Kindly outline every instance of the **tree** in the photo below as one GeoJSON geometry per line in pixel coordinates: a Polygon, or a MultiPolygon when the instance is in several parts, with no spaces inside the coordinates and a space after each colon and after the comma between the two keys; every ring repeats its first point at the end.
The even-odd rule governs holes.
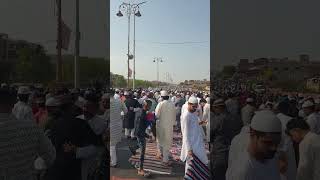
{"type": "Polygon", "coordinates": [[[37,48],[33,48],[29,46],[27,46],[18,50],[18,60],[15,67],[15,79],[16,81],[33,83],[38,82],[44,83],[50,81],[54,78],[54,66],[50,63],[49,58],[46,54],[43,47],[39,45],[38,44],[37,48]]]}

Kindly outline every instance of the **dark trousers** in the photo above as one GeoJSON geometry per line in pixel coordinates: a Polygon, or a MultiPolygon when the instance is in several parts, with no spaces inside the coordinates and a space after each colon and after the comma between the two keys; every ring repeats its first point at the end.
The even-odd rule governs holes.
{"type": "Polygon", "coordinates": [[[139,137],[137,138],[138,142],[138,145],[140,149],[141,153],[140,154],[140,169],[144,169],[143,168],[145,153],[146,145],[146,141],[144,137],[143,138],[139,137]]]}
{"type": "Polygon", "coordinates": [[[156,121],[157,120],[153,121],[151,128],[152,133],[155,138],[156,136],[156,121]]]}
{"type": "Polygon", "coordinates": [[[213,148],[213,144],[211,142],[210,144],[210,169],[212,174],[212,179],[217,180],[224,180],[226,179],[225,175],[228,167],[228,152],[215,152],[213,148]]]}
{"type": "Polygon", "coordinates": [[[181,113],[178,113],[176,116],[177,128],[180,129],[181,129],[181,123],[180,119],[181,113]]]}

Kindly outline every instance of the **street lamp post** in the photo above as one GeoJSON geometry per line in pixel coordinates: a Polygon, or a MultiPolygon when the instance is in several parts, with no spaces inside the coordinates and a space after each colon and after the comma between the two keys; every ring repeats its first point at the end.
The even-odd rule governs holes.
{"type": "Polygon", "coordinates": [[[161,57],[158,57],[154,58],[153,62],[157,63],[157,77],[158,89],[160,85],[159,78],[159,62],[161,62],[162,64],[163,61],[161,57]]]}
{"type": "Polygon", "coordinates": [[[129,89],[129,81],[130,63],[130,59],[133,59],[133,89],[135,89],[135,16],[140,17],[141,17],[141,14],[139,10],[141,4],[145,3],[147,2],[142,2],[137,4],[123,3],[119,6],[119,10],[117,14],[115,14],[119,17],[122,17],[123,15],[122,11],[126,12],[126,13],[128,17],[128,50],[127,54],[128,60],[127,59],[128,69],[127,82],[127,86],[129,89]],[[133,51],[133,55],[130,55],[130,19],[131,15],[134,15],[134,36],[133,51]]]}

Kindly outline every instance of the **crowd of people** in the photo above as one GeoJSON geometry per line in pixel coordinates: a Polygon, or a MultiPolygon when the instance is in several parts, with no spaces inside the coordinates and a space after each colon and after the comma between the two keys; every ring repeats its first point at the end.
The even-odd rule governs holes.
{"type": "Polygon", "coordinates": [[[0,179],[16,180],[20,179],[29,180],[37,179],[46,180],[61,180],[65,179],[72,180],[78,180],[105,179],[109,178],[109,173],[108,166],[109,158],[107,150],[109,131],[109,107],[110,89],[97,89],[93,88],[83,89],[69,89],[63,86],[57,86],[50,89],[37,88],[30,86],[11,87],[6,84],[1,84],[0,93],[0,179]]]}
{"type": "Polygon", "coordinates": [[[264,93],[260,93],[244,88],[236,82],[230,83],[220,82],[214,85],[213,99],[211,117],[211,136],[210,143],[211,151],[210,160],[211,168],[214,180],[304,180],[315,180],[320,179],[320,171],[319,167],[320,159],[320,140],[319,136],[320,130],[320,96],[308,94],[282,91],[274,92],[268,88],[264,93]]]}
{"type": "Polygon", "coordinates": [[[208,157],[205,148],[205,144],[209,137],[210,101],[209,94],[202,92],[196,92],[180,90],[169,90],[139,89],[132,90],[128,89],[114,89],[110,102],[110,167],[117,167],[117,161],[116,146],[121,140],[123,129],[125,138],[136,141],[136,145],[128,147],[134,156],[139,148],[140,154],[140,161],[138,169],[138,175],[145,177],[149,177],[151,173],[144,170],[144,162],[146,147],[146,142],[157,142],[157,151],[156,158],[162,161],[164,166],[172,166],[172,162],[169,157],[173,139],[173,131],[179,131],[182,135],[182,146],[180,158],[182,162],[186,162],[185,175],[190,167],[189,163],[193,156],[199,158],[203,164],[208,165],[208,157]]]}

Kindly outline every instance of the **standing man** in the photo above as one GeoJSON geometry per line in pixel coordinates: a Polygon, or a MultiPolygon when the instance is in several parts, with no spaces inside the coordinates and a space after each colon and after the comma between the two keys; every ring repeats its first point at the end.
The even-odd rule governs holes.
{"type": "Polygon", "coordinates": [[[25,86],[20,86],[18,90],[18,97],[19,101],[15,104],[12,110],[13,115],[19,120],[32,120],[33,122],[33,114],[32,109],[29,105],[28,103],[30,94],[30,92],[29,88],[25,86]]]}
{"type": "Polygon", "coordinates": [[[287,133],[291,136],[292,140],[298,143],[299,143],[299,156],[300,158],[297,173],[297,180],[316,180],[320,179],[320,136],[310,131],[310,127],[309,126],[305,121],[298,119],[293,119],[288,122],[287,127],[287,133]]]}
{"type": "Polygon", "coordinates": [[[133,96],[132,92],[126,92],[124,93],[125,97],[125,101],[124,102],[127,108],[128,112],[125,116],[124,123],[123,125],[125,129],[125,134],[128,139],[133,138],[135,137],[134,133],[135,119],[135,115],[138,110],[139,110],[140,105],[138,101],[137,100],[133,98],[133,96]]]}
{"type": "Polygon", "coordinates": [[[306,122],[309,124],[311,132],[313,132],[317,134],[320,134],[320,115],[315,110],[315,104],[310,100],[308,100],[304,102],[302,106],[304,114],[306,115],[306,122]]]}
{"type": "Polygon", "coordinates": [[[252,98],[247,98],[246,100],[246,104],[241,110],[241,118],[244,126],[246,126],[250,124],[251,120],[254,115],[254,113],[256,110],[255,106],[254,105],[254,99],[252,98]]]}
{"type": "Polygon", "coordinates": [[[237,117],[236,119],[231,116],[227,110],[223,99],[219,99],[213,102],[213,115],[211,124],[210,140],[212,143],[211,150],[212,148],[211,155],[211,163],[212,167],[211,168],[213,172],[213,179],[220,180],[225,180],[225,174],[227,170],[228,164],[228,157],[229,149],[232,139],[240,132],[241,128],[241,122],[237,117]]]}
{"type": "Polygon", "coordinates": [[[176,116],[176,112],[174,104],[169,100],[169,97],[167,91],[161,91],[161,96],[164,100],[158,104],[155,111],[155,114],[158,119],[156,124],[157,126],[156,134],[157,138],[158,150],[157,158],[160,158],[161,154],[163,154],[163,163],[168,166],[172,164],[169,163],[169,151],[172,145],[173,135],[173,127],[175,122],[176,116]]]}
{"type": "Polygon", "coordinates": [[[36,157],[39,156],[43,159],[46,166],[49,167],[53,164],[56,156],[56,152],[54,147],[50,141],[45,135],[41,128],[36,125],[36,123],[23,119],[17,119],[12,115],[11,111],[13,106],[15,102],[16,97],[14,93],[7,89],[0,88],[0,138],[1,136],[0,145],[0,178],[3,179],[17,180],[21,179],[26,180],[33,180],[36,178],[34,174],[34,162],[36,157]]]}
{"type": "Polygon", "coordinates": [[[188,109],[186,113],[182,114],[181,124],[182,136],[183,136],[182,141],[182,146],[180,159],[184,162],[186,162],[185,173],[186,173],[189,165],[189,161],[192,156],[193,155],[197,156],[200,160],[203,163],[207,165],[208,163],[208,157],[206,153],[204,139],[203,134],[203,130],[199,124],[199,120],[196,114],[194,113],[198,107],[198,102],[197,98],[192,96],[188,100],[188,109]]]}
{"type": "Polygon", "coordinates": [[[110,165],[112,167],[116,167],[117,165],[116,145],[117,143],[121,141],[122,129],[122,121],[121,112],[123,112],[123,114],[127,114],[128,111],[127,108],[123,102],[118,98],[114,96],[111,96],[110,101],[110,156],[111,160],[110,165]]]}
{"type": "MultiPolygon", "coordinates": [[[[275,156],[277,151],[279,143],[280,145],[282,128],[281,121],[277,118],[273,112],[264,110],[255,114],[250,125],[249,132],[246,136],[241,136],[245,139],[239,139],[240,142],[246,143],[246,146],[236,146],[239,147],[245,147],[245,150],[239,149],[236,150],[242,152],[237,156],[233,156],[237,159],[232,160],[230,164],[228,164],[228,169],[226,175],[226,180],[280,180],[280,172],[278,162],[278,158],[275,156]]],[[[230,151],[237,151],[230,149],[230,151]]]]}
{"type": "Polygon", "coordinates": [[[294,148],[293,143],[289,136],[285,133],[287,123],[293,118],[288,115],[289,113],[289,102],[287,101],[282,101],[278,104],[277,109],[279,112],[277,116],[281,122],[282,126],[282,137],[281,142],[279,146],[279,152],[280,156],[279,159],[283,161],[284,161],[285,164],[288,164],[287,170],[285,172],[281,172],[281,175],[285,177],[286,180],[295,180],[296,176],[296,161],[294,148]]]}

